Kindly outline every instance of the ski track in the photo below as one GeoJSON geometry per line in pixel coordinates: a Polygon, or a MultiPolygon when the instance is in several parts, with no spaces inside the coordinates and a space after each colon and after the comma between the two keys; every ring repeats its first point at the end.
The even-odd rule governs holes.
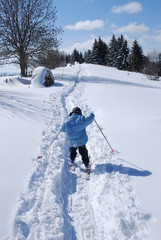
{"type": "MultiPolygon", "coordinates": [[[[5,238],[9,240],[13,239],[22,240],[26,239],[31,240],[103,240],[136,240],[153,239],[149,237],[150,233],[147,226],[147,222],[151,216],[140,211],[139,202],[133,189],[130,183],[130,177],[126,174],[121,174],[118,172],[107,173],[106,168],[120,163],[118,156],[109,156],[109,150],[107,144],[103,139],[95,123],[93,123],[87,129],[89,140],[87,147],[89,151],[92,166],[91,181],[86,181],[84,168],[79,155],[76,160],[76,167],[75,172],[69,171],[68,160],[68,145],[65,138],[65,134],[61,133],[48,152],[41,160],[33,159],[33,168],[28,179],[28,185],[26,191],[20,194],[18,201],[17,212],[14,220],[12,236],[5,238]]],[[[82,98],[83,88],[84,90],[83,75],[86,71],[81,66],[74,81],[69,81],[69,85],[64,87],[61,93],[52,93],[50,97],[52,115],[50,121],[46,124],[46,128],[42,133],[42,142],[40,151],[43,153],[61,127],[63,121],[74,106],[78,106],[82,109],[83,113],[88,114],[92,111],[87,104],[87,100],[82,98]]]]}

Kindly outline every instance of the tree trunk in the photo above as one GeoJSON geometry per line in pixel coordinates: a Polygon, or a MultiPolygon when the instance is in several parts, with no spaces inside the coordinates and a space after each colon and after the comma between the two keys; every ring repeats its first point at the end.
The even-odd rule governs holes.
{"type": "Polygon", "coordinates": [[[23,64],[20,64],[21,74],[22,77],[26,77],[26,72],[25,68],[23,64]]]}
{"type": "Polygon", "coordinates": [[[21,75],[22,77],[26,77],[27,75],[27,57],[25,52],[23,48],[21,48],[20,51],[20,63],[21,75]]]}

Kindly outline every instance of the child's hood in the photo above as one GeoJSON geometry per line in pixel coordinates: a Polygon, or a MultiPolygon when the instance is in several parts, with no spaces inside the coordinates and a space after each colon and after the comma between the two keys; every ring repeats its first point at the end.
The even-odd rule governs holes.
{"type": "Polygon", "coordinates": [[[69,120],[68,123],[71,124],[75,125],[76,124],[84,124],[85,120],[85,117],[81,115],[76,114],[72,114],[72,115],[69,120]]]}

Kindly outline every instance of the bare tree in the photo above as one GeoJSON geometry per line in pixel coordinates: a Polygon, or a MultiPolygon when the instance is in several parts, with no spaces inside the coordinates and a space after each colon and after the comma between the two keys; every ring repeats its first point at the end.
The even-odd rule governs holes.
{"type": "Polygon", "coordinates": [[[0,0],[0,49],[0,53],[1,59],[6,60],[13,63],[19,64],[21,71],[21,76],[26,76],[29,65],[32,58],[36,59],[37,55],[47,50],[55,48],[60,44],[60,40],[56,39],[58,34],[62,33],[61,28],[55,27],[56,15],[56,9],[53,4],[53,0],[0,0]]]}
{"type": "Polygon", "coordinates": [[[34,65],[37,66],[39,65],[44,66],[48,68],[53,69],[60,66],[61,62],[61,56],[58,50],[52,50],[48,51],[45,51],[45,52],[38,55],[37,62],[36,60],[34,65]]]}
{"type": "Polygon", "coordinates": [[[147,58],[146,65],[143,71],[143,73],[145,73],[146,74],[148,79],[153,80],[158,80],[159,76],[158,77],[159,73],[159,67],[160,69],[159,60],[159,53],[155,50],[154,50],[150,53],[149,53],[147,58]]]}

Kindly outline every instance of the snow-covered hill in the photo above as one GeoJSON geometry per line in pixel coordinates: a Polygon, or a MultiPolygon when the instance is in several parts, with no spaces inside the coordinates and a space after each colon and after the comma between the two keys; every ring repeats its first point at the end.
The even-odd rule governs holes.
{"type": "Polygon", "coordinates": [[[161,221],[160,154],[160,147],[161,137],[160,133],[161,121],[161,82],[151,82],[142,74],[120,71],[113,68],[87,64],[75,64],[75,65],[53,70],[56,84],[49,88],[31,88],[29,82],[19,82],[19,78],[11,79],[13,83],[6,83],[5,79],[0,78],[0,96],[1,118],[0,132],[1,136],[0,167],[1,171],[0,180],[1,185],[0,192],[0,239],[57,240],[84,240],[88,239],[95,240],[135,240],[153,240],[161,238],[160,225],[161,221]],[[85,172],[79,154],[76,160],[76,171],[70,173],[68,163],[68,145],[66,141],[65,134],[61,133],[44,157],[38,160],[36,155],[43,154],[59,131],[63,122],[67,118],[70,111],[74,106],[79,106],[85,116],[94,111],[96,119],[113,148],[120,152],[111,155],[109,147],[95,122],[87,128],[89,139],[87,146],[92,164],[91,181],[86,181],[85,172]]]}

